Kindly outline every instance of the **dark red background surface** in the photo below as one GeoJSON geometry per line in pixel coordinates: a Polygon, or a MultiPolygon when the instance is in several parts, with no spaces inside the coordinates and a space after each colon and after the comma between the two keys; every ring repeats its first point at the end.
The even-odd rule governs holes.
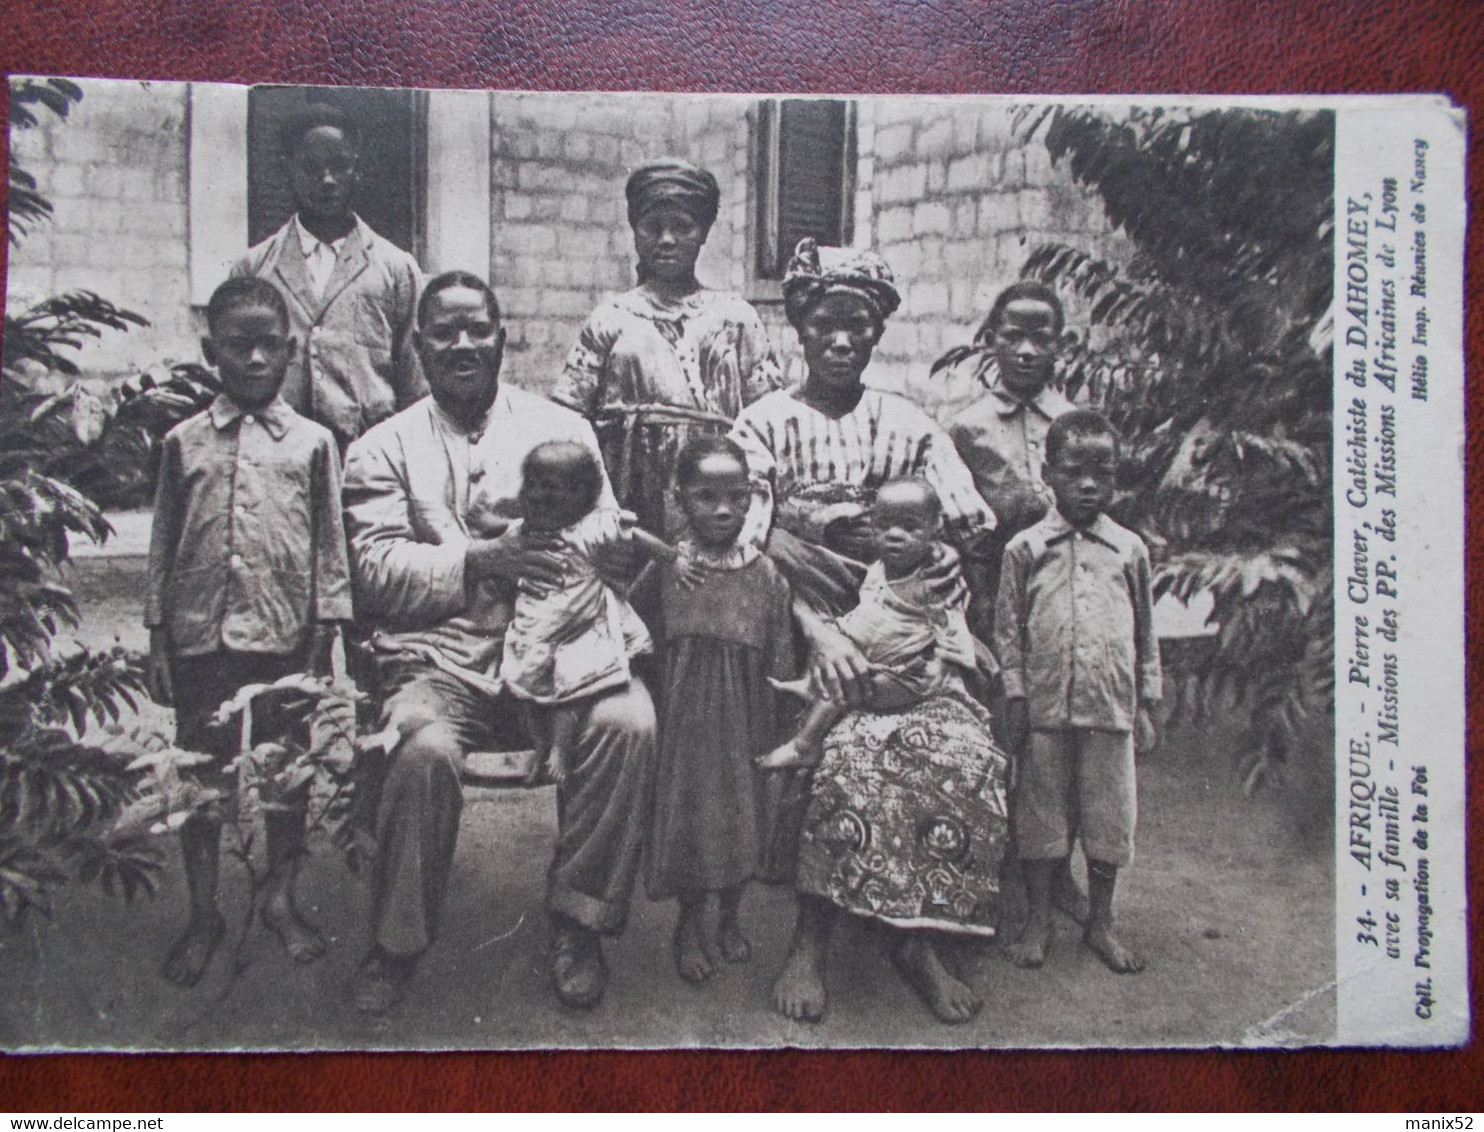
{"type": "MultiPolygon", "coordinates": [[[[1471,0],[1440,4],[1389,0],[1164,3],[1127,0],[1006,0],[997,4],[704,1],[649,5],[627,0],[566,5],[468,0],[319,0],[311,4],[113,0],[5,0],[0,18],[0,70],[134,78],[561,89],[824,92],[1201,92],[1234,93],[1442,91],[1484,116],[1484,6],[1471,0]]],[[[1436,1112],[1484,1109],[1484,1060],[1477,1045],[1442,1053],[897,1054],[875,1053],[178,1056],[0,1058],[0,1109],[15,1111],[608,1108],[1394,1109],[1436,1112]]],[[[1479,828],[1484,794],[1471,789],[1470,903],[1483,908],[1479,828]]],[[[1484,724],[1475,699],[1484,671],[1477,634],[1469,634],[1469,741],[1472,750],[1484,724]]],[[[1469,497],[1480,501],[1481,406],[1470,398],[1469,497]]],[[[1484,316],[1473,308],[1468,319],[1469,372],[1484,361],[1484,316]]],[[[1479,603],[1481,541],[1471,526],[1469,580],[1471,624],[1479,603]]],[[[1484,263],[1477,226],[1469,238],[1469,299],[1484,263]]],[[[1479,203],[1484,170],[1478,148],[1470,147],[1471,203],[1479,203]]],[[[1472,999],[1483,1003],[1475,938],[1472,999]]]]}

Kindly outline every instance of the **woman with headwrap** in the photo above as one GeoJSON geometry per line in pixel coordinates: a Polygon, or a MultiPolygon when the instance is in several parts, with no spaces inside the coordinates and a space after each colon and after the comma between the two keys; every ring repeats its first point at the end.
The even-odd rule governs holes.
{"type": "MultiPolygon", "coordinates": [[[[999,872],[1007,839],[1006,796],[1007,760],[991,739],[989,716],[959,683],[897,713],[863,710],[870,664],[833,619],[854,606],[868,565],[875,557],[869,513],[877,489],[893,479],[916,477],[930,484],[942,502],[943,538],[970,555],[996,523],[947,435],[923,412],[904,398],[864,387],[862,377],[888,318],[901,302],[888,267],[875,253],[818,247],[802,240],[784,278],[784,308],[803,346],[808,378],[796,389],[771,393],[742,412],[731,434],[747,455],[756,498],[744,534],[764,546],[794,588],[794,613],[810,649],[809,673],[815,689],[854,708],[826,736],[824,759],[798,787],[807,795],[793,873],[800,906],[791,951],[774,986],[774,1007],[793,1020],[818,1020],[825,1010],[824,963],[831,926],[840,909],[902,928],[892,951],[898,970],[943,1022],[966,1022],[982,1005],[974,992],[945,968],[933,944],[936,931],[990,936],[997,914],[999,872]]],[[[963,594],[956,557],[922,578],[947,601],[963,594]]]]}
{"type": "Polygon", "coordinates": [[[780,371],[757,312],[737,294],[705,288],[696,280],[695,264],[718,212],[720,192],[713,174],[679,159],[661,159],[636,168],[626,184],[627,209],[638,260],[638,286],[605,301],[588,317],[551,397],[593,421],[620,506],[636,513],[642,527],[663,538],[675,535],[681,522],[670,491],[675,458],[689,436],[726,431],[742,408],[781,384],[780,371]]]}

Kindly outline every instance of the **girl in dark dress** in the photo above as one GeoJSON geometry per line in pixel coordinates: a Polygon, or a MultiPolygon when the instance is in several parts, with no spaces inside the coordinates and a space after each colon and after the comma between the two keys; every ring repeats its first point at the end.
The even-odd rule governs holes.
{"type": "Polygon", "coordinates": [[[705,582],[688,589],[672,568],[657,568],[648,581],[657,607],[656,628],[663,656],[660,745],[647,877],[649,896],[680,901],[673,946],[678,973],[687,981],[700,983],[713,976],[720,962],[745,962],[751,950],[738,922],[738,908],[747,881],[759,875],[775,812],[770,793],[777,789],[755,770],[753,759],[777,743],[774,695],[767,678],[788,678],[793,672],[790,590],[773,563],[754,546],[737,542],[751,497],[745,456],[733,441],[717,436],[689,441],[676,459],[676,488],[689,529],[684,555],[705,568],[705,582]]]}

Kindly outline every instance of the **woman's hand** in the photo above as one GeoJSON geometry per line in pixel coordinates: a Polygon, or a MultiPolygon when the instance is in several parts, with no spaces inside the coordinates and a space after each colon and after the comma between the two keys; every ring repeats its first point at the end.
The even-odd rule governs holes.
{"type": "Polygon", "coordinates": [[[811,686],[816,694],[852,708],[859,707],[868,696],[871,665],[854,641],[838,630],[819,621],[810,629],[805,630],[812,646],[808,667],[811,686]]]}
{"type": "Polygon", "coordinates": [[[563,580],[565,572],[564,543],[556,534],[510,532],[491,539],[482,539],[471,542],[466,552],[466,574],[476,581],[502,579],[516,584],[527,591],[542,591],[557,588],[563,580]]]}

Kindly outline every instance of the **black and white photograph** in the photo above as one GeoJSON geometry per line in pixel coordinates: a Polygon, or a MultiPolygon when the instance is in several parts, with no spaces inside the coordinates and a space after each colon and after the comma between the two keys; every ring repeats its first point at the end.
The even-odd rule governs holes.
{"type": "Polygon", "coordinates": [[[1462,115],[1441,100],[599,94],[222,84],[10,77],[9,243],[0,435],[0,1043],[6,1051],[621,1048],[1082,1048],[1457,1045],[1470,1033],[1463,861],[1462,115]]]}

